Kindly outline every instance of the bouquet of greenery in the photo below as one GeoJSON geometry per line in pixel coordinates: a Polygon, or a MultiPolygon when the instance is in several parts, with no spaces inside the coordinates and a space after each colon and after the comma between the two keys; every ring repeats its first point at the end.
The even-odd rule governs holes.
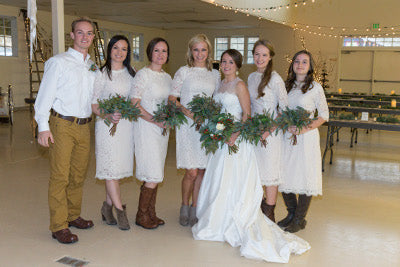
{"type": "Polygon", "coordinates": [[[156,122],[160,122],[165,124],[166,128],[163,129],[162,135],[166,136],[167,132],[167,129],[174,129],[175,127],[179,129],[179,128],[182,124],[187,123],[187,119],[183,112],[181,108],[176,105],[176,102],[172,101],[168,101],[168,103],[167,104],[163,103],[157,105],[158,109],[154,112],[153,120],[156,122]]]}
{"type": "MultiPolygon", "coordinates": [[[[232,134],[238,130],[237,125],[233,122],[234,118],[231,114],[227,113],[221,113],[210,118],[207,123],[200,128],[200,132],[201,136],[200,140],[202,144],[201,145],[202,148],[205,148],[206,154],[213,153],[219,148],[223,146],[230,138],[232,134]]],[[[237,144],[229,147],[229,154],[236,153],[238,150],[237,144]]]]}
{"type": "MultiPolygon", "coordinates": [[[[98,99],[97,101],[99,105],[100,112],[103,116],[103,114],[111,114],[116,112],[121,113],[123,119],[127,119],[130,121],[136,121],[140,115],[141,112],[136,103],[133,106],[129,97],[126,98],[118,94],[114,96],[110,95],[108,99],[104,99],[102,100],[98,99]]],[[[112,137],[116,133],[117,124],[113,123],[113,125],[110,129],[109,132],[112,137]]],[[[112,125],[111,124],[110,120],[106,117],[103,122],[108,126],[112,125]]]]}
{"type": "Polygon", "coordinates": [[[262,142],[262,146],[266,147],[268,141],[262,139],[262,135],[267,131],[271,133],[273,127],[274,127],[275,123],[273,119],[273,114],[267,113],[265,110],[263,114],[256,114],[252,117],[250,117],[244,122],[240,122],[238,126],[241,132],[240,139],[241,141],[245,140],[251,144],[258,146],[258,142],[262,142]]]}
{"type": "MultiPolygon", "coordinates": [[[[289,109],[287,106],[282,112],[281,116],[278,117],[275,122],[277,126],[276,133],[277,134],[279,130],[282,130],[284,134],[288,129],[291,126],[296,126],[299,131],[300,131],[305,127],[306,127],[314,120],[316,120],[316,118],[310,118],[311,113],[304,109],[304,108],[298,106],[294,109],[289,109]]],[[[297,143],[297,139],[296,135],[293,134],[290,139],[292,140],[292,145],[296,145],[297,143]]]]}
{"type": "Polygon", "coordinates": [[[192,126],[196,125],[196,129],[198,132],[201,126],[206,120],[211,118],[213,116],[217,115],[221,112],[222,106],[222,105],[216,102],[211,96],[207,96],[204,92],[202,96],[196,94],[188,104],[189,110],[194,113],[194,122],[192,126]]]}

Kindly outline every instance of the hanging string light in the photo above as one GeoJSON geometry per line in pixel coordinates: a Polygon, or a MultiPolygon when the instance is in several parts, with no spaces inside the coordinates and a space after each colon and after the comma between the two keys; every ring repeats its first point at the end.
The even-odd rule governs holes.
{"type": "MultiPolygon", "coordinates": [[[[274,6],[262,7],[253,8],[252,7],[251,12],[255,13],[256,11],[261,12],[262,8],[266,13],[270,10],[276,11],[284,8],[288,9],[291,7],[298,7],[298,5],[300,5],[305,6],[307,2],[315,3],[315,0],[298,0],[298,1],[284,5],[278,5],[274,6]]],[[[224,4],[218,3],[217,0],[202,0],[202,1],[215,5],[216,7],[220,7],[224,9],[235,10],[242,12],[248,13],[249,9],[245,7],[243,8],[239,7],[235,7],[224,4]]]]}
{"type": "Polygon", "coordinates": [[[307,6],[306,3],[315,3],[315,0],[300,0],[287,4],[274,6],[249,8],[247,7],[235,7],[217,3],[218,0],[201,0],[214,5],[217,7],[221,7],[227,10],[233,10],[236,14],[240,12],[246,14],[246,16],[256,16],[260,20],[266,20],[291,26],[293,30],[297,30],[311,34],[321,36],[334,38],[350,36],[361,36],[375,36],[375,32],[380,33],[376,36],[400,35],[400,25],[378,27],[378,29],[372,29],[368,26],[347,27],[334,25],[315,25],[296,22],[291,22],[283,20],[279,21],[279,20],[263,17],[262,12],[263,11],[267,14],[272,11],[276,12],[283,9],[287,9],[291,7],[307,6]]]}

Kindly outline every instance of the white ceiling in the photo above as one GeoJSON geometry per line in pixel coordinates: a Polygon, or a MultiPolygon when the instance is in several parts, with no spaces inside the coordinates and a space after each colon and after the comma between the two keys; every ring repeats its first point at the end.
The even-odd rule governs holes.
{"type": "MultiPolygon", "coordinates": [[[[66,14],[80,16],[88,16],[94,19],[100,19],[117,22],[165,29],[184,28],[242,28],[255,27],[259,26],[261,22],[256,18],[252,17],[248,17],[244,14],[237,16],[204,2],[197,0],[64,0],[64,11],[66,14]]],[[[15,6],[22,8],[26,8],[26,0],[0,0],[0,4],[15,6]]],[[[37,0],[37,6],[39,10],[51,11],[51,0],[37,0]]]]}
{"type": "MultiPolygon", "coordinates": [[[[400,17],[396,14],[400,9],[400,0],[313,0],[264,0],[64,0],[65,14],[80,16],[88,16],[94,19],[100,19],[130,24],[168,29],[191,28],[208,28],[223,29],[259,27],[263,28],[274,26],[268,19],[280,22],[284,22],[293,27],[294,23],[299,27],[310,31],[323,32],[331,31],[329,27],[334,27],[334,31],[341,34],[366,34],[366,29],[371,27],[372,23],[380,23],[383,31],[400,33],[400,17]],[[249,8],[249,16],[241,12],[236,13],[232,10],[216,7],[215,2],[234,8],[249,8]],[[271,7],[283,7],[275,11],[271,7]],[[294,3],[300,3],[298,7],[294,8],[294,3]],[[302,5],[302,1],[306,1],[306,5],[302,5]],[[267,14],[265,8],[270,8],[267,14]],[[287,4],[291,8],[286,8],[287,4]],[[259,20],[259,16],[264,18],[259,20]]],[[[0,4],[16,6],[26,8],[26,0],[0,0],[0,4]]],[[[38,9],[50,11],[51,0],[37,0],[38,9]]]]}

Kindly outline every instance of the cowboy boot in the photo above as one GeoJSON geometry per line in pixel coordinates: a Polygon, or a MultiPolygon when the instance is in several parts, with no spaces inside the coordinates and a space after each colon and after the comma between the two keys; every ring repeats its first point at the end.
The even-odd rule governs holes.
{"type": "Polygon", "coordinates": [[[182,226],[186,226],[189,225],[189,205],[183,205],[182,203],[180,210],[179,222],[182,226]]]}
{"type": "Polygon", "coordinates": [[[282,227],[286,227],[291,223],[294,218],[296,210],[297,205],[297,201],[296,196],[294,193],[282,193],[283,198],[288,212],[287,216],[282,220],[278,222],[278,226],[282,227]]]}
{"type": "Polygon", "coordinates": [[[113,214],[112,209],[113,206],[108,204],[105,200],[101,209],[102,220],[106,222],[109,225],[113,225],[117,224],[117,222],[113,214]]]}
{"type": "Polygon", "coordinates": [[[165,221],[160,218],[156,216],[155,206],[156,202],[156,198],[158,189],[158,184],[154,189],[151,199],[149,209],[149,213],[152,220],[159,225],[164,225],[165,223],[165,221]]]}
{"type": "Polygon", "coordinates": [[[150,214],[150,204],[152,196],[154,189],[148,188],[144,186],[144,183],[141,187],[141,191],[139,199],[138,210],[136,216],[136,224],[146,229],[153,229],[158,227],[158,223],[155,222],[151,219],[150,214]]]}
{"type": "Polygon", "coordinates": [[[305,228],[307,222],[305,219],[308,210],[312,197],[313,196],[309,196],[302,194],[299,195],[298,205],[296,209],[295,215],[294,218],[287,228],[285,228],[285,231],[292,233],[298,232],[300,230],[305,228]]]}
{"type": "Polygon", "coordinates": [[[118,225],[119,229],[124,230],[129,230],[130,228],[130,227],[126,212],[126,205],[122,205],[123,209],[124,210],[119,210],[118,208],[114,208],[116,209],[118,225]]]}
{"type": "Polygon", "coordinates": [[[198,219],[196,215],[196,207],[190,206],[189,213],[189,223],[192,228],[198,221],[198,219]]]}
{"type": "Polygon", "coordinates": [[[261,203],[261,209],[264,215],[270,219],[271,221],[275,223],[275,217],[274,210],[276,205],[270,205],[266,203],[266,199],[264,197],[261,203]]]}

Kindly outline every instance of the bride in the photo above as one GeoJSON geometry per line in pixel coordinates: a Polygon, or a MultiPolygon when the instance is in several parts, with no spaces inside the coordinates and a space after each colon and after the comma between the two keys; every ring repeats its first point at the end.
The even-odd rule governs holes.
{"type": "MultiPolygon", "coordinates": [[[[302,254],[310,248],[308,243],[295,235],[282,231],[277,225],[264,216],[260,209],[263,191],[258,171],[257,162],[253,146],[245,142],[238,143],[239,151],[235,154],[229,155],[228,146],[234,145],[239,133],[234,133],[228,143],[218,150],[209,158],[203,182],[200,189],[197,209],[198,223],[193,226],[192,230],[194,239],[227,242],[234,247],[240,246],[241,255],[248,258],[276,262],[287,263],[291,253],[302,254]]],[[[242,55],[237,50],[229,49],[221,55],[221,69],[225,77],[215,95],[215,100],[221,103],[225,112],[231,113],[237,120],[246,120],[251,113],[249,93],[245,84],[236,74],[242,63],[242,55]]]]}

